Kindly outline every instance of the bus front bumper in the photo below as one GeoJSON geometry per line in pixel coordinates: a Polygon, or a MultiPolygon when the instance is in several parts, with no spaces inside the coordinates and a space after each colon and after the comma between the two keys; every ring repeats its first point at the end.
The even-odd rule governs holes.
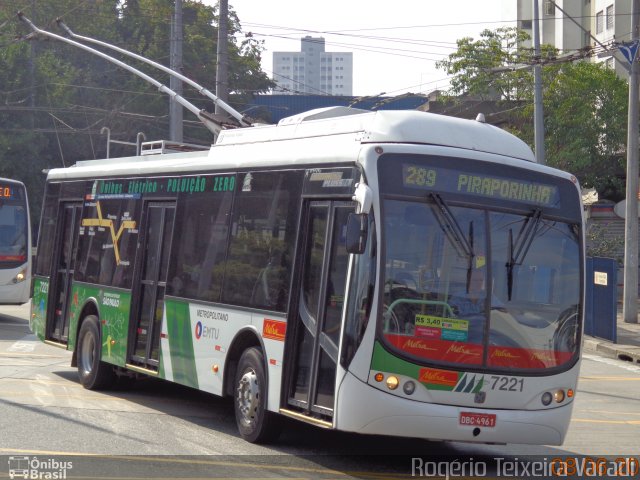
{"type": "Polygon", "coordinates": [[[543,410],[503,410],[462,407],[413,401],[389,394],[374,388],[359,380],[348,372],[340,386],[336,412],[335,427],[340,430],[366,434],[386,435],[428,439],[485,443],[512,443],[546,445],[561,445],[569,425],[573,402],[561,407],[543,410]],[[460,412],[496,414],[495,426],[491,427],[460,425],[460,412]]]}

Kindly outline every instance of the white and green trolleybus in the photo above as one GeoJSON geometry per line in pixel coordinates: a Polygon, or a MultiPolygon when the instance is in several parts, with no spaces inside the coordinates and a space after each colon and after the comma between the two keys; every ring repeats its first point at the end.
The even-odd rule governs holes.
{"type": "Polygon", "coordinates": [[[120,376],[148,375],[233,399],[239,433],[250,442],[272,440],[284,415],[328,429],[371,434],[496,443],[562,444],[569,424],[579,371],[584,299],[584,234],[580,188],[573,175],[535,163],[531,150],[520,139],[482,121],[463,120],[414,111],[362,111],[330,108],[285,119],[277,125],[223,130],[214,146],[205,151],[88,161],[48,172],[35,268],[31,326],[41,340],[70,350],[82,384],[89,389],[106,388],[120,376]]]}

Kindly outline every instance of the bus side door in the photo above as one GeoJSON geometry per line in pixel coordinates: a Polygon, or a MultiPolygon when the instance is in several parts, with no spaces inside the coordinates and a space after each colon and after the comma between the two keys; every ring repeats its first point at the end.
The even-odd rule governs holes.
{"type": "Polygon", "coordinates": [[[66,344],[68,340],[69,320],[69,304],[71,283],[73,279],[78,238],[77,232],[81,218],[82,204],[75,202],[60,203],[59,217],[55,252],[53,256],[53,273],[52,286],[49,293],[49,304],[54,308],[50,308],[47,320],[47,338],[59,343],[66,344]]]}
{"type": "Polygon", "coordinates": [[[161,323],[164,311],[164,298],[166,287],[172,234],[175,215],[175,202],[154,202],[146,203],[143,219],[143,235],[140,241],[139,254],[141,260],[136,268],[130,325],[133,327],[132,334],[128,337],[133,339],[133,343],[129,345],[130,357],[135,366],[157,372],[159,364],[159,350],[161,323]]]}
{"type": "Polygon", "coordinates": [[[307,416],[321,416],[330,421],[333,415],[336,373],[341,322],[349,256],[346,250],[344,238],[347,216],[356,210],[353,202],[337,201],[310,201],[305,204],[303,226],[300,249],[302,261],[298,264],[301,268],[297,305],[297,310],[292,312],[291,320],[294,331],[287,356],[288,360],[287,405],[307,416]]]}

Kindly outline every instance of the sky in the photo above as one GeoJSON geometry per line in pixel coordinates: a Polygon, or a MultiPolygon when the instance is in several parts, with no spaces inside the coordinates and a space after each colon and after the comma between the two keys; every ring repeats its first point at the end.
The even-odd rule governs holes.
{"type": "MultiPolygon", "coordinates": [[[[272,55],[274,51],[300,51],[300,39],[307,35],[325,37],[325,51],[353,52],[354,72],[353,96],[385,95],[394,96],[407,92],[426,93],[449,86],[444,70],[436,68],[435,63],[456,50],[456,39],[469,36],[477,40],[482,29],[516,25],[516,0],[391,0],[228,0],[230,9],[235,10],[241,23],[243,32],[251,32],[257,40],[264,40],[265,51],[263,55],[262,68],[272,79],[272,55]]],[[[204,0],[207,5],[215,4],[218,0],[204,0]]]]}

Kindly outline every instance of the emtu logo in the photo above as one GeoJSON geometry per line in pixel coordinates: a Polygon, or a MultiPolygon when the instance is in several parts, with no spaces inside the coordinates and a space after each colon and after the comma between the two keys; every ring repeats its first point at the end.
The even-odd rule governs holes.
{"type": "Polygon", "coordinates": [[[219,339],[219,330],[216,328],[204,326],[199,320],[196,324],[194,333],[197,340],[200,340],[202,337],[210,339],[219,339]]]}

